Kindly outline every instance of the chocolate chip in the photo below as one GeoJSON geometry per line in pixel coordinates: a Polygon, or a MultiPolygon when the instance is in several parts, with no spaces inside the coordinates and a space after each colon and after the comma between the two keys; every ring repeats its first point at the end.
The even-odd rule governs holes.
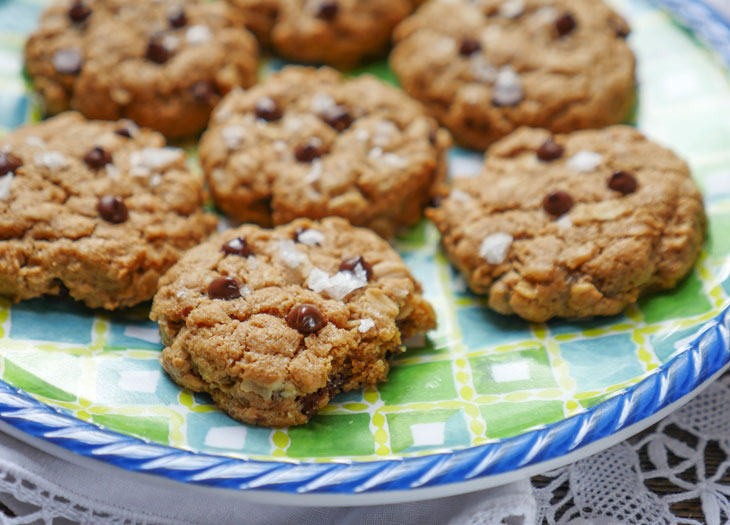
{"type": "Polygon", "coordinates": [[[97,170],[102,168],[108,164],[112,163],[112,157],[109,152],[98,146],[96,146],[85,154],[83,158],[84,162],[91,168],[97,170]]]}
{"type": "Polygon", "coordinates": [[[184,27],[187,23],[187,18],[185,13],[181,6],[171,6],[167,12],[167,19],[170,27],[175,28],[179,28],[184,27]]]}
{"type": "Polygon", "coordinates": [[[481,50],[481,45],[479,41],[471,37],[464,37],[461,42],[459,49],[459,54],[462,56],[469,56],[481,50]]]}
{"type": "Polygon", "coordinates": [[[430,129],[429,131],[428,138],[429,142],[433,145],[436,145],[437,139],[437,130],[435,129],[430,129]]]}
{"type": "Polygon", "coordinates": [[[65,285],[61,279],[55,278],[52,281],[53,286],[57,287],[58,291],[54,295],[59,298],[64,299],[69,297],[69,289],[65,285]]]}
{"type": "Polygon", "coordinates": [[[111,223],[116,224],[122,223],[128,220],[128,209],[121,197],[106,195],[100,198],[97,204],[96,209],[104,220],[111,223]]]}
{"type": "Polygon", "coordinates": [[[637,182],[634,176],[628,172],[622,170],[616,172],[609,178],[608,187],[613,190],[621,193],[625,195],[635,192],[637,188],[637,182]]]}
{"type": "Polygon", "coordinates": [[[220,277],[215,279],[209,284],[207,292],[209,297],[213,299],[233,300],[240,297],[240,287],[238,281],[230,277],[220,277]]]}
{"type": "Polygon", "coordinates": [[[316,17],[326,21],[330,21],[334,19],[337,15],[339,11],[339,6],[336,1],[328,0],[323,0],[319,5],[316,13],[316,17]]]}
{"type": "Polygon", "coordinates": [[[61,74],[75,75],[80,73],[83,65],[83,58],[81,54],[77,49],[69,48],[64,48],[55,52],[52,58],[52,65],[57,72],[61,74]]]}
{"type": "Polygon", "coordinates": [[[169,60],[170,56],[170,51],[165,47],[162,35],[156,34],[151,37],[148,43],[145,55],[147,59],[158,64],[163,64],[169,60]]]}
{"type": "Polygon", "coordinates": [[[122,127],[115,130],[114,133],[120,136],[127,138],[131,138],[132,136],[130,129],[126,127],[122,127]]]}
{"type": "Polygon", "coordinates": [[[543,200],[543,207],[548,214],[555,216],[561,216],[570,210],[573,205],[573,199],[568,193],[561,191],[554,191],[547,195],[543,200]]]}
{"type": "Polygon", "coordinates": [[[323,113],[322,118],[327,124],[337,131],[341,132],[348,128],[353,123],[354,119],[345,106],[341,105],[336,105],[336,106],[329,108],[323,113]]]}
{"type": "Polygon", "coordinates": [[[577,24],[575,19],[571,13],[567,12],[562,15],[555,20],[555,26],[559,36],[564,36],[572,32],[576,28],[577,24]]]}
{"type": "Polygon", "coordinates": [[[286,322],[291,328],[296,330],[303,334],[310,334],[318,331],[325,326],[326,322],[321,312],[316,306],[309,304],[299,304],[290,310],[286,318],[286,322]]]}
{"type": "Polygon", "coordinates": [[[322,156],[322,141],[317,137],[311,137],[306,143],[298,145],[295,150],[295,157],[297,161],[305,163],[313,162],[311,161],[322,156]]]}
{"type": "Polygon", "coordinates": [[[210,81],[202,80],[193,84],[190,90],[195,101],[200,104],[207,105],[211,105],[214,101],[215,96],[217,95],[217,91],[214,85],[210,81]]]}
{"type": "Polygon", "coordinates": [[[274,100],[269,97],[262,97],[255,102],[255,114],[257,117],[267,121],[274,121],[279,119],[282,117],[282,113],[274,100]]]}
{"type": "Polygon", "coordinates": [[[564,151],[564,147],[561,145],[554,142],[552,138],[550,138],[538,148],[537,153],[537,157],[541,160],[547,162],[552,161],[558,159],[563,156],[564,151]]]}
{"type": "Polygon", "coordinates": [[[368,282],[372,277],[373,272],[372,267],[361,255],[357,255],[359,256],[352,257],[343,261],[342,262],[339,267],[339,271],[345,271],[355,273],[356,268],[359,264],[365,272],[368,282]]]}
{"type": "Polygon", "coordinates": [[[222,251],[227,254],[236,255],[243,257],[248,257],[254,255],[253,251],[247,242],[245,238],[239,237],[240,238],[235,238],[229,241],[222,246],[222,251]]]}
{"type": "Polygon", "coordinates": [[[68,11],[68,15],[71,21],[75,23],[82,23],[91,15],[92,11],[90,7],[85,4],[82,0],[76,0],[72,5],[68,11]]]}
{"type": "Polygon", "coordinates": [[[338,374],[338,375],[329,380],[326,386],[314,392],[301,397],[300,400],[302,413],[307,417],[311,417],[318,409],[320,401],[325,398],[325,396],[331,400],[344,385],[347,381],[345,378],[338,374]]]}
{"type": "Polygon", "coordinates": [[[3,176],[11,172],[15,172],[18,168],[22,166],[22,161],[16,156],[11,153],[6,153],[0,152],[0,176],[3,176]]]}

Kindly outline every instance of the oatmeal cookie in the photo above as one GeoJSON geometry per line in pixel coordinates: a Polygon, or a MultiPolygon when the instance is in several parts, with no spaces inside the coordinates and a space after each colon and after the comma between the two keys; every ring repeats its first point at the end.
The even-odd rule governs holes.
{"type": "Polygon", "coordinates": [[[420,105],[395,88],[369,76],[346,80],[337,72],[329,68],[317,69],[290,66],[249,90],[231,92],[215,110],[211,123],[201,142],[199,155],[215,201],[223,211],[241,221],[255,222],[261,225],[284,224],[298,217],[320,218],[332,215],[346,217],[353,225],[369,227],[389,237],[398,227],[412,225],[420,219],[433,187],[444,179],[446,170],[445,153],[450,144],[449,134],[427,115],[420,105]]]}
{"type": "Polygon", "coordinates": [[[625,40],[630,30],[625,20],[599,0],[432,0],[398,26],[394,34],[396,45],[390,59],[391,66],[406,91],[424,104],[453,134],[459,144],[481,150],[521,126],[541,127],[559,133],[620,123],[627,118],[635,97],[634,57],[625,40]]]}
{"type": "Polygon", "coordinates": [[[273,47],[280,54],[290,59],[302,62],[328,64],[345,68],[353,67],[367,58],[379,55],[387,49],[394,27],[411,13],[422,0],[228,0],[230,4],[241,10],[246,20],[246,25],[265,45],[273,47]]]}
{"type": "Polygon", "coordinates": [[[444,247],[451,261],[463,272],[473,292],[488,295],[488,305],[498,312],[540,322],[555,317],[584,317],[616,314],[646,291],[671,288],[691,270],[703,244],[706,222],[701,194],[692,180],[687,164],[670,151],[647,140],[638,130],[625,126],[615,126],[600,130],[587,130],[551,137],[549,131],[523,128],[493,145],[487,154],[483,174],[476,178],[458,178],[440,207],[426,211],[442,233],[444,247]]]}
{"type": "Polygon", "coordinates": [[[18,300],[49,294],[66,294],[93,307],[114,308],[130,306],[152,298],[159,278],[179,257],[182,252],[199,242],[215,228],[215,217],[202,214],[202,179],[185,169],[185,153],[181,149],[165,147],[165,140],[159,133],[137,127],[130,121],[111,122],[89,121],[76,112],[69,112],[41,123],[21,128],[0,139],[0,293],[18,300]]]}
{"type": "Polygon", "coordinates": [[[159,323],[165,348],[159,361],[176,382],[190,390],[209,393],[220,408],[239,421],[266,426],[285,426],[305,423],[337,393],[385,381],[389,368],[388,359],[402,351],[402,340],[435,327],[434,312],[399,255],[382,239],[366,229],[352,227],[342,218],[327,218],[318,223],[305,218],[269,231],[250,224],[225,232],[188,252],[163,278],[152,307],[151,318],[159,323]]]}
{"type": "Polygon", "coordinates": [[[52,115],[71,108],[80,111],[89,118],[109,120],[128,118],[140,125],[155,129],[172,138],[196,135],[205,128],[211,111],[222,96],[236,86],[248,87],[256,81],[258,53],[256,40],[244,27],[240,15],[221,2],[167,0],[154,2],[143,0],[58,0],[44,12],[38,28],[30,37],[25,48],[26,70],[44,99],[47,112],[52,115]]]}

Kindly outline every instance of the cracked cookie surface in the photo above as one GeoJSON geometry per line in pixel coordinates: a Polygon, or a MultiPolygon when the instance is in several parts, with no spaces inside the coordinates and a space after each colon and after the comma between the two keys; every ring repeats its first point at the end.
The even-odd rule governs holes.
{"type": "Polygon", "coordinates": [[[452,133],[459,144],[481,150],[521,126],[543,127],[559,133],[620,123],[627,118],[635,97],[634,56],[624,40],[630,30],[625,20],[599,0],[478,0],[433,0],[423,6],[397,27],[394,34],[395,47],[389,63],[406,91],[425,105],[452,133]]]}
{"type": "Polygon", "coordinates": [[[198,243],[215,228],[215,217],[202,213],[202,179],[185,168],[185,154],[181,149],[165,147],[165,140],[159,133],[137,127],[129,121],[112,122],[87,120],[79,114],[70,112],[41,123],[21,128],[0,139],[0,293],[18,300],[49,294],[66,293],[91,307],[113,308],[130,306],[152,298],[159,278],[179,257],[183,251],[198,243]]]}
{"type": "Polygon", "coordinates": [[[208,392],[220,408],[239,421],[266,426],[285,426],[305,423],[316,411],[326,405],[335,394],[384,381],[389,370],[388,359],[402,351],[402,340],[435,327],[434,313],[400,256],[383,240],[369,230],[352,227],[343,218],[329,218],[318,222],[303,218],[271,230],[249,225],[229,230],[189,251],[163,278],[153,303],[151,318],[159,323],[165,348],[159,361],[177,383],[193,391],[208,392]]]}
{"type": "Polygon", "coordinates": [[[378,55],[385,51],[389,44],[394,27],[411,13],[422,0],[228,0],[230,4],[241,10],[249,28],[264,44],[272,47],[283,56],[300,62],[321,63],[347,68],[355,66],[364,59],[378,55]]]}
{"type": "Polygon", "coordinates": [[[200,145],[199,156],[214,198],[223,211],[241,221],[255,222],[262,225],[283,224],[299,217],[320,218],[328,216],[344,216],[354,225],[370,227],[387,238],[400,227],[410,226],[419,220],[433,188],[446,177],[445,153],[450,144],[450,134],[425,113],[422,106],[397,89],[369,76],[346,79],[330,68],[288,67],[250,90],[231,92],[216,109],[200,145]]]}
{"type": "Polygon", "coordinates": [[[37,30],[30,36],[25,49],[26,70],[44,99],[47,112],[52,115],[73,108],[93,119],[115,120],[125,118],[159,131],[171,138],[193,136],[204,129],[212,109],[224,94],[237,86],[249,87],[257,80],[258,47],[254,37],[245,29],[239,15],[222,2],[117,0],[60,0],[52,4],[43,14],[37,30]]]}
{"type": "Polygon", "coordinates": [[[463,272],[472,291],[487,295],[489,306],[500,313],[517,315],[538,323],[554,317],[584,317],[616,314],[646,291],[673,288],[691,269],[701,249],[707,224],[701,194],[692,180],[687,164],[672,152],[649,141],[638,130],[625,126],[615,126],[600,130],[589,130],[551,137],[548,131],[523,128],[493,145],[486,157],[483,172],[478,178],[455,178],[451,191],[438,208],[426,210],[441,232],[444,246],[451,261],[463,272]]]}

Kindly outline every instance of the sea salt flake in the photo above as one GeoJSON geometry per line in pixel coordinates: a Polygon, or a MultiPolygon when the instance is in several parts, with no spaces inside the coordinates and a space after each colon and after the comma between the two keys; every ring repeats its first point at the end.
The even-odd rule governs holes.
{"type": "Polygon", "coordinates": [[[396,154],[392,153],[387,153],[382,156],[382,161],[385,165],[393,168],[400,169],[407,167],[407,161],[402,157],[396,154]]]}
{"type": "Polygon", "coordinates": [[[0,200],[4,201],[8,199],[10,195],[10,190],[12,181],[15,175],[11,172],[0,178],[0,200]]]}
{"type": "Polygon", "coordinates": [[[161,174],[157,173],[151,177],[149,181],[149,185],[152,187],[157,187],[161,184],[163,179],[161,174]]]}
{"type": "Polygon", "coordinates": [[[499,15],[505,18],[517,18],[523,14],[524,10],[524,0],[508,0],[501,3],[498,11],[499,15]]]}
{"type": "Polygon", "coordinates": [[[479,253],[488,263],[494,265],[503,263],[506,257],[510,247],[514,239],[512,235],[502,232],[497,232],[486,237],[482,242],[480,246],[479,253]]]}
{"type": "Polygon", "coordinates": [[[208,41],[212,38],[212,33],[209,27],[202,25],[194,25],[187,29],[185,37],[188,43],[195,45],[203,44],[208,41]]]}
{"type": "Polygon", "coordinates": [[[573,222],[568,214],[564,214],[559,218],[555,221],[555,223],[559,228],[564,229],[568,229],[572,227],[573,226],[573,222]]]}
{"type": "Polygon", "coordinates": [[[331,95],[324,93],[316,93],[312,98],[310,102],[310,110],[316,114],[321,115],[327,112],[336,106],[336,103],[334,99],[331,95]]]}
{"type": "Polygon", "coordinates": [[[306,229],[298,234],[297,239],[300,243],[310,246],[318,245],[322,243],[325,238],[324,234],[319,231],[312,229],[306,229]]]}
{"type": "Polygon", "coordinates": [[[383,155],[383,151],[381,147],[375,147],[368,151],[368,158],[375,160],[379,159],[383,155]]]}
{"type": "Polygon", "coordinates": [[[376,146],[385,147],[392,143],[398,133],[398,128],[391,121],[383,121],[377,123],[374,128],[374,135],[371,142],[376,146]]]}
{"type": "Polygon", "coordinates": [[[161,170],[183,158],[183,151],[178,148],[165,147],[163,148],[145,148],[141,150],[133,152],[130,156],[130,160],[133,170],[137,168],[134,174],[148,172],[145,174],[149,175],[151,171],[157,170],[161,170]]]}
{"type": "Polygon", "coordinates": [[[310,273],[307,280],[307,286],[313,291],[317,293],[325,292],[329,297],[337,300],[341,300],[354,291],[367,285],[367,275],[364,269],[356,267],[355,272],[347,271],[340,271],[331,277],[324,271],[318,268],[314,268],[310,273]]]}
{"type": "Polygon", "coordinates": [[[504,67],[499,70],[496,78],[492,98],[493,102],[500,106],[514,106],[520,103],[524,96],[522,85],[518,74],[510,67],[504,67]]]}
{"type": "Polygon", "coordinates": [[[240,289],[241,296],[244,297],[251,295],[252,291],[251,290],[247,285],[243,284],[239,289],[240,289]]]}
{"type": "Polygon", "coordinates": [[[354,131],[354,138],[360,142],[366,142],[370,139],[370,134],[368,130],[363,128],[360,128],[354,131]]]}
{"type": "Polygon", "coordinates": [[[586,173],[595,170],[601,163],[603,159],[600,153],[587,150],[581,150],[568,159],[567,163],[570,168],[581,173],[586,173]]]}
{"type": "Polygon", "coordinates": [[[68,164],[68,158],[61,153],[56,151],[48,151],[37,154],[35,157],[35,162],[46,167],[51,170],[61,169],[68,164]]]}
{"type": "Polygon", "coordinates": [[[164,47],[169,51],[175,51],[179,46],[180,42],[179,38],[175,35],[168,34],[164,36],[162,42],[164,47]]]}
{"type": "Polygon", "coordinates": [[[323,167],[321,159],[315,159],[312,163],[310,168],[307,174],[305,179],[307,183],[311,184],[317,181],[321,176],[323,171],[323,167]]]}
{"type": "Polygon", "coordinates": [[[371,319],[367,318],[365,319],[361,319],[359,324],[358,331],[361,333],[365,333],[367,332],[375,326],[375,322],[371,319]]]}
{"type": "Polygon", "coordinates": [[[118,167],[111,163],[107,164],[106,164],[104,168],[107,175],[112,178],[116,178],[120,177],[121,173],[121,172],[118,167]]]}
{"type": "Polygon", "coordinates": [[[240,125],[229,125],[222,128],[221,132],[222,140],[228,149],[233,150],[240,148],[243,142],[245,135],[245,128],[240,125]]]}
{"type": "Polygon", "coordinates": [[[293,240],[281,240],[277,242],[277,252],[279,257],[285,265],[293,269],[297,268],[303,264],[308,259],[307,255],[299,251],[296,247],[296,245],[293,240]]]}
{"type": "Polygon", "coordinates": [[[26,145],[42,149],[46,147],[46,142],[42,139],[38,137],[34,136],[26,136],[25,141],[26,145]]]}
{"type": "Polygon", "coordinates": [[[456,188],[451,190],[449,197],[455,201],[460,202],[468,202],[472,200],[472,198],[470,194],[462,190],[456,188]]]}

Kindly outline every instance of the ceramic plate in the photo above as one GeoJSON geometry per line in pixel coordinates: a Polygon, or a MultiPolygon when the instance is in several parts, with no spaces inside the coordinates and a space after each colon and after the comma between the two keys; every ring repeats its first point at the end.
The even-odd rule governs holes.
{"type": "MultiPolygon", "coordinates": [[[[709,216],[709,240],[693,272],[675,290],[647,297],[614,318],[533,324],[489,312],[483,298],[471,294],[439,249],[436,229],[424,221],[396,244],[437,310],[439,328],[416,342],[395,362],[388,382],[375,388],[340,395],[307,425],[272,430],[239,424],[217,410],[207,396],[182,391],[164,374],[157,361],[161,348],[156,326],[147,320],[149,305],[118,313],[93,311],[66,300],[40,299],[13,304],[0,299],[0,413],[4,427],[25,438],[77,458],[93,458],[98,466],[111,465],[187,484],[236,489],[245,497],[270,497],[280,503],[319,504],[359,504],[410,500],[475,490],[552,467],[608,445],[647,425],[695,392],[726,366],[730,358],[730,234],[730,83],[722,58],[730,60],[730,27],[700,1],[664,1],[686,25],[702,32],[691,33],[665,12],[641,0],[615,0],[616,7],[628,17],[634,29],[629,41],[637,55],[640,92],[635,124],[651,138],[671,147],[688,160],[705,197],[709,216]]],[[[42,2],[0,0],[0,129],[8,130],[36,118],[38,111],[22,73],[22,44],[42,8],[42,2]]],[[[478,173],[480,156],[455,149],[450,158],[452,174],[478,173]]],[[[384,63],[363,69],[393,79],[384,63]]]]}

